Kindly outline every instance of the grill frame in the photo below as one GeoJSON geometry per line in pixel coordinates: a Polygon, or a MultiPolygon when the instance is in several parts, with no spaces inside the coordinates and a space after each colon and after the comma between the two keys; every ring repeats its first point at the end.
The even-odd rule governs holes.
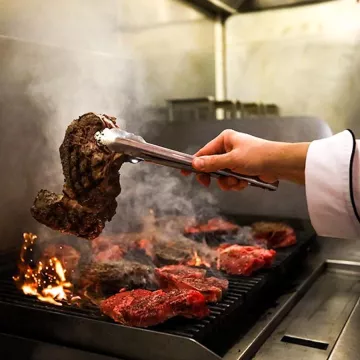
{"type": "MultiPolygon", "coordinates": [[[[145,360],[150,359],[167,360],[196,359],[213,360],[220,359],[227,341],[232,341],[226,334],[228,330],[236,328],[238,333],[240,329],[236,320],[242,320],[250,312],[259,308],[260,299],[265,298],[285,281],[288,273],[301,262],[310,245],[315,234],[311,225],[305,222],[301,228],[297,230],[298,241],[295,246],[278,250],[276,260],[270,269],[265,269],[250,277],[234,276],[228,276],[229,282],[229,290],[221,302],[209,306],[211,313],[209,317],[202,320],[172,319],[161,325],[148,329],[133,328],[114,323],[111,319],[99,315],[99,311],[94,306],[84,310],[73,306],[65,305],[61,307],[41,302],[34,297],[24,296],[15,286],[11,279],[14,269],[4,267],[0,273],[0,314],[3,320],[0,325],[0,332],[29,338],[36,340],[59,344],[70,347],[109,356],[115,356],[119,358],[145,360]]],[[[0,263],[6,264],[5,259],[15,258],[15,252],[12,256],[0,257],[0,263]]]]}

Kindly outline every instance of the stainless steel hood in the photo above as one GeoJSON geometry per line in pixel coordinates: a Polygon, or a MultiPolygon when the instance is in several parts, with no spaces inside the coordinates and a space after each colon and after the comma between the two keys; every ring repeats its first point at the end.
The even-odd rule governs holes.
{"type": "Polygon", "coordinates": [[[228,16],[236,13],[241,12],[253,11],[295,6],[306,5],[317,3],[331,1],[335,0],[185,0],[185,1],[213,14],[219,14],[228,16]]]}
{"type": "Polygon", "coordinates": [[[247,0],[187,0],[185,1],[196,6],[213,14],[231,15],[232,14],[236,13],[240,7],[247,0]]]}
{"type": "Polygon", "coordinates": [[[314,4],[323,2],[336,1],[338,0],[245,0],[238,9],[239,12],[254,11],[266,10],[297,6],[314,4]]]}

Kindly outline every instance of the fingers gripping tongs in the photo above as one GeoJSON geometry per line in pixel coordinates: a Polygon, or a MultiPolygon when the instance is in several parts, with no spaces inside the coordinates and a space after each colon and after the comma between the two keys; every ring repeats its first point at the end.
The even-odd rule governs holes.
{"type": "MultiPolygon", "coordinates": [[[[127,161],[134,164],[143,161],[174,168],[199,173],[199,172],[192,167],[193,156],[180,152],[148,143],[141,137],[117,128],[107,128],[96,133],[95,138],[100,145],[106,146],[109,150],[127,155],[127,161]]],[[[241,175],[226,169],[208,173],[212,177],[218,178],[223,176],[228,177],[230,176],[249,183],[249,185],[273,191],[277,190],[278,186],[278,182],[270,184],[263,181],[256,177],[241,175]]]]}

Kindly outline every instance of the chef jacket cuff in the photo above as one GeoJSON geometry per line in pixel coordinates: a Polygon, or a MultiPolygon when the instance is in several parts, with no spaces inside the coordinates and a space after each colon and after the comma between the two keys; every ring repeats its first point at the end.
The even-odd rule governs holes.
{"type": "Polygon", "coordinates": [[[359,215],[360,209],[360,170],[359,143],[349,129],[331,137],[314,141],[310,144],[307,155],[305,173],[306,191],[306,195],[310,219],[314,228],[318,235],[323,236],[342,238],[360,238],[360,219],[359,215]]]}

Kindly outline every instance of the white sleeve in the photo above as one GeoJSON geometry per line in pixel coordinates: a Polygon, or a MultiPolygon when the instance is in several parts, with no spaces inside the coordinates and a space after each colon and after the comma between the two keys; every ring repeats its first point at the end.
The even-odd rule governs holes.
{"type": "Polygon", "coordinates": [[[355,139],[354,135],[349,129],[330,137],[314,141],[309,146],[306,163],[305,176],[306,195],[310,219],[315,230],[319,236],[324,236],[340,238],[355,238],[360,239],[360,141],[355,139]]]}

